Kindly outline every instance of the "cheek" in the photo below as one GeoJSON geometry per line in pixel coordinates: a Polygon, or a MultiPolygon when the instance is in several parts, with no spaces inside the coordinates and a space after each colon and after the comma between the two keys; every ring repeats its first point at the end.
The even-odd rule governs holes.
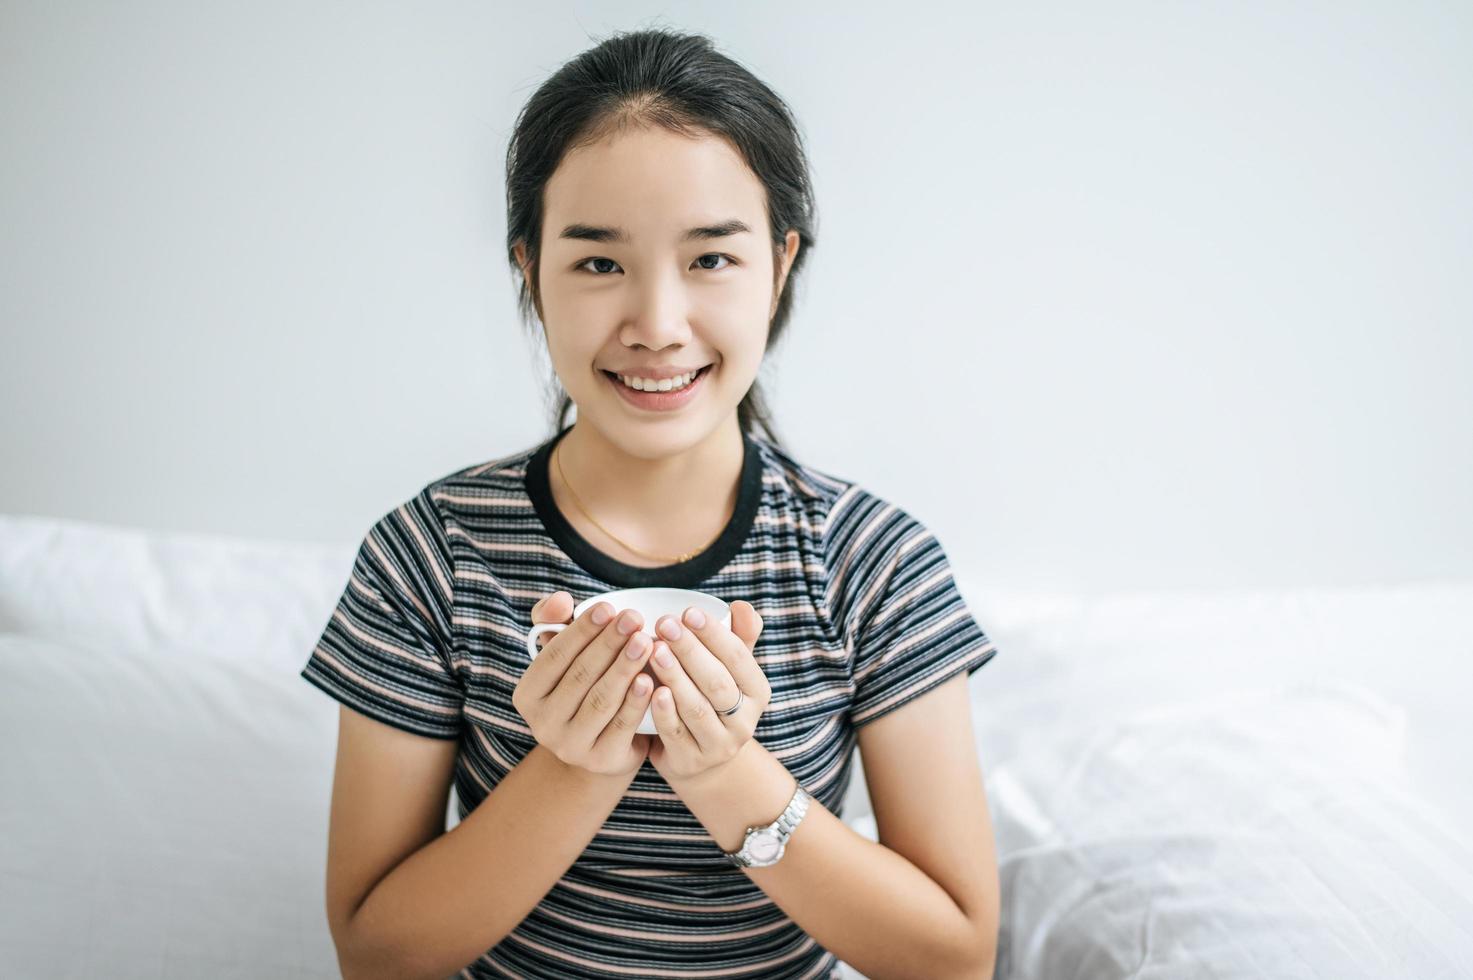
{"type": "Polygon", "coordinates": [[[724,341],[717,348],[720,354],[713,380],[720,386],[727,389],[749,387],[756,379],[765,356],[764,345],[766,339],[764,335],[754,336],[724,341]]]}
{"type": "Polygon", "coordinates": [[[561,328],[554,328],[546,333],[547,350],[553,369],[564,382],[580,387],[597,379],[589,376],[600,352],[575,338],[570,336],[561,328]]]}

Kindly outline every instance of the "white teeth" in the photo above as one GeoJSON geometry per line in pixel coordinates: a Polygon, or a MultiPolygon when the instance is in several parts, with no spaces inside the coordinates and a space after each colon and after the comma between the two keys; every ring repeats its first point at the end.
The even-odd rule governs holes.
{"type": "Polygon", "coordinates": [[[620,380],[627,386],[637,390],[650,391],[667,391],[681,389],[690,383],[700,372],[699,370],[684,375],[658,381],[628,376],[619,375],[620,380]]]}

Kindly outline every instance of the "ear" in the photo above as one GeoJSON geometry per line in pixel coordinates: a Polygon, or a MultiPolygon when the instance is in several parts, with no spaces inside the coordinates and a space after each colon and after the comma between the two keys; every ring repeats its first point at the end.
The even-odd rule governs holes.
{"type": "Polygon", "coordinates": [[[775,315],[787,278],[800,247],[800,237],[797,231],[789,229],[785,237],[785,247],[783,252],[779,257],[780,269],[769,315],[769,320],[775,315]]]}

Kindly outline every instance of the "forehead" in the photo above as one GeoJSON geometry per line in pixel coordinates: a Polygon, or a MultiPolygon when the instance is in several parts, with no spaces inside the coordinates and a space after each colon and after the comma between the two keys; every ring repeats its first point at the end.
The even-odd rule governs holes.
{"type": "Polygon", "coordinates": [[[637,127],[568,152],[550,179],[544,192],[545,220],[549,228],[577,223],[628,228],[636,245],[652,237],[671,238],[712,216],[742,218],[753,230],[766,227],[764,188],[739,153],[724,140],[714,136],[688,137],[658,128],[637,127]]]}

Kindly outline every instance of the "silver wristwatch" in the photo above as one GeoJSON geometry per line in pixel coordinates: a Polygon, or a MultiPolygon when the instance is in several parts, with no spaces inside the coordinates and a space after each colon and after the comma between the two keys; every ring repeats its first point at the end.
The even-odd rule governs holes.
{"type": "Polygon", "coordinates": [[[799,784],[796,789],[794,796],[781,815],[769,825],[748,828],[742,847],[737,852],[722,852],[737,867],[764,867],[776,864],[784,854],[787,841],[806,813],[811,796],[799,784]]]}

